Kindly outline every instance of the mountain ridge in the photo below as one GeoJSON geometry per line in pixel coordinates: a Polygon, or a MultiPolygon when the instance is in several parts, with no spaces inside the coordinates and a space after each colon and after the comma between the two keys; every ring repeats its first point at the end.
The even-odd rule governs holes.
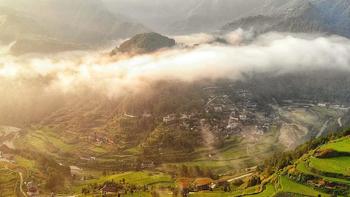
{"type": "MultiPolygon", "coordinates": [[[[39,40],[38,46],[45,42],[49,49],[52,42],[58,40],[53,44],[57,46],[61,43],[68,43],[75,47],[70,47],[66,44],[61,44],[62,50],[68,50],[94,48],[110,44],[113,40],[123,39],[135,34],[149,31],[148,28],[136,23],[130,22],[125,18],[120,15],[112,14],[101,1],[97,0],[82,1],[78,0],[73,2],[65,0],[63,1],[51,0],[32,3],[20,0],[15,2],[11,1],[3,0],[3,9],[8,11],[2,13],[4,17],[11,19],[11,22],[2,24],[7,31],[0,33],[0,39],[5,43],[27,40],[32,44],[39,40]],[[45,40],[51,40],[49,43],[45,40]]],[[[36,50],[39,52],[52,52],[52,50],[47,50],[36,50]]]]}
{"type": "Polygon", "coordinates": [[[300,33],[316,33],[337,34],[341,36],[350,37],[350,20],[348,16],[350,16],[350,6],[348,1],[344,0],[338,0],[329,4],[329,1],[315,0],[304,1],[302,0],[295,0],[284,3],[278,0],[271,0],[260,9],[252,16],[244,17],[227,24],[221,28],[224,32],[233,30],[239,28],[252,29],[259,34],[271,31],[291,32],[300,33]],[[265,24],[262,27],[261,24],[265,24]]]}

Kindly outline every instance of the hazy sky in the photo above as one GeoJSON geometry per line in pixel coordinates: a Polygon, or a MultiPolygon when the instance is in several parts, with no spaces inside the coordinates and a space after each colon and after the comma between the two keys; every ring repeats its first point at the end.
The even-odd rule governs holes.
{"type": "Polygon", "coordinates": [[[233,20],[241,16],[247,15],[262,6],[266,0],[156,0],[152,1],[144,0],[102,0],[107,4],[109,9],[113,12],[120,13],[155,29],[166,32],[166,33],[179,31],[188,32],[197,32],[217,29],[228,22],[233,20]]]}
{"type": "MultiPolygon", "coordinates": [[[[87,8],[90,4],[92,8],[99,9],[102,5],[111,12],[116,15],[118,19],[141,23],[156,31],[163,33],[167,33],[171,32],[175,33],[180,32],[188,33],[189,32],[212,31],[219,28],[223,25],[241,16],[247,15],[262,6],[266,0],[151,0],[64,0],[0,0],[0,6],[9,6],[13,8],[19,9],[32,14],[45,17],[50,13],[55,14],[67,12],[70,9],[78,14],[82,4],[87,8]],[[57,9],[56,12],[52,10],[57,9]]],[[[63,15],[56,17],[65,17],[63,15]]]]}

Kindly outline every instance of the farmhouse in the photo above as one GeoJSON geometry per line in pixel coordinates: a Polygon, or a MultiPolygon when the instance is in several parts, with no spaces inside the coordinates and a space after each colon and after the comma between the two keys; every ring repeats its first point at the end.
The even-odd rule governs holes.
{"type": "Polygon", "coordinates": [[[191,114],[183,113],[182,115],[181,113],[180,120],[187,120],[191,119],[193,115],[191,114]]]}
{"type": "Polygon", "coordinates": [[[195,179],[193,183],[197,191],[210,190],[212,190],[214,186],[214,181],[212,179],[208,178],[199,178],[195,179]]]}
{"type": "Polygon", "coordinates": [[[32,182],[28,182],[26,186],[27,186],[27,195],[30,197],[38,196],[39,195],[39,191],[37,186],[36,184],[32,182]]]}
{"type": "Polygon", "coordinates": [[[168,115],[164,117],[163,116],[163,121],[165,124],[169,124],[175,122],[176,120],[176,115],[174,114],[170,114],[168,115]]]}
{"type": "Polygon", "coordinates": [[[317,106],[322,107],[327,107],[329,105],[326,103],[318,103],[317,106]]]}

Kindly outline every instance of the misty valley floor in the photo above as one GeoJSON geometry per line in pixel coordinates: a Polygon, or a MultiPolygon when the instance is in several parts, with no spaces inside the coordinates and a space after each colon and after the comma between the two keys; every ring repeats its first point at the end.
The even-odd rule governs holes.
{"type": "MultiPolygon", "coordinates": [[[[153,191],[157,191],[163,196],[171,196],[173,192],[172,188],[177,188],[182,176],[189,182],[195,181],[196,177],[205,177],[216,176],[216,181],[223,180],[228,180],[232,183],[250,176],[255,173],[256,166],[275,152],[292,148],[306,140],[311,136],[316,136],[328,129],[339,127],[339,121],[347,120],[346,111],[337,105],[331,106],[325,106],[321,104],[309,104],[305,107],[298,103],[288,101],[288,104],[271,106],[275,113],[274,122],[264,131],[258,130],[255,121],[259,121],[260,112],[255,112],[256,116],[251,122],[239,123],[235,124],[237,131],[227,134],[222,146],[218,147],[209,142],[204,146],[199,146],[189,153],[181,153],[187,155],[185,161],[168,161],[157,163],[149,159],[140,160],[140,154],[144,154],[140,146],[130,146],[126,149],[120,148],[118,142],[110,140],[107,133],[96,132],[86,135],[77,132],[61,131],[53,127],[33,126],[29,128],[18,129],[14,127],[3,126],[1,130],[1,142],[3,143],[0,162],[3,181],[1,191],[8,196],[21,195],[20,187],[26,192],[30,190],[30,185],[25,185],[24,182],[34,182],[40,194],[48,194],[52,191],[58,194],[80,194],[85,191],[100,193],[99,186],[107,181],[125,181],[129,195],[135,194],[145,196],[151,196],[153,191]],[[24,177],[20,181],[20,174],[24,177]],[[186,171],[196,170],[192,173],[186,171]]],[[[290,191],[287,187],[300,187],[297,183],[290,182],[286,177],[280,176],[278,185],[267,184],[263,190],[258,186],[243,188],[231,184],[231,192],[224,192],[220,186],[212,192],[199,192],[191,193],[190,196],[235,196],[259,193],[258,196],[268,196],[278,191],[290,191]]],[[[313,190],[306,186],[300,186],[301,194],[312,194],[313,190]]],[[[221,93],[210,93],[209,101],[215,96],[218,98],[222,97],[221,93]]],[[[227,117],[229,126],[235,115],[230,112],[227,117]]],[[[169,150],[165,150],[157,154],[180,154],[169,150]]],[[[182,121],[170,124],[166,123],[162,127],[173,127],[182,121]]],[[[121,115],[132,121],[138,117],[121,115]]],[[[214,106],[223,101],[219,99],[216,101],[212,101],[214,106]]],[[[217,114],[223,114],[224,109],[212,113],[217,114]]],[[[206,138],[210,138],[212,134],[205,132],[206,138]]]]}

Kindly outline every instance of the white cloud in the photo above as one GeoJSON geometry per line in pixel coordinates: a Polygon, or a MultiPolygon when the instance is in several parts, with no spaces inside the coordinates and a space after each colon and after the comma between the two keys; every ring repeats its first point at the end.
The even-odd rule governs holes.
{"type": "MultiPolygon", "coordinates": [[[[298,71],[308,71],[316,69],[341,69],[345,71],[350,71],[350,41],[340,37],[317,37],[301,35],[293,35],[272,33],[261,36],[247,44],[242,43],[246,38],[252,38],[240,30],[228,35],[235,45],[217,45],[203,44],[194,48],[186,49],[174,49],[148,55],[144,55],[118,60],[98,54],[87,53],[77,54],[62,54],[58,56],[49,58],[19,58],[8,56],[0,58],[0,78],[4,79],[19,80],[23,78],[34,80],[40,78],[49,78],[44,89],[66,92],[75,91],[82,87],[101,92],[110,96],[119,96],[126,92],[142,90],[154,81],[171,79],[191,82],[202,79],[217,79],[221,78],[240,79],[243,73],[252,72],[268,72],[280,74],[298,71]]],[[[183,40],[191,40],[190,36],[183,40]]],[[[195,39],[197,43],[199,39],[195,39]]]]}

